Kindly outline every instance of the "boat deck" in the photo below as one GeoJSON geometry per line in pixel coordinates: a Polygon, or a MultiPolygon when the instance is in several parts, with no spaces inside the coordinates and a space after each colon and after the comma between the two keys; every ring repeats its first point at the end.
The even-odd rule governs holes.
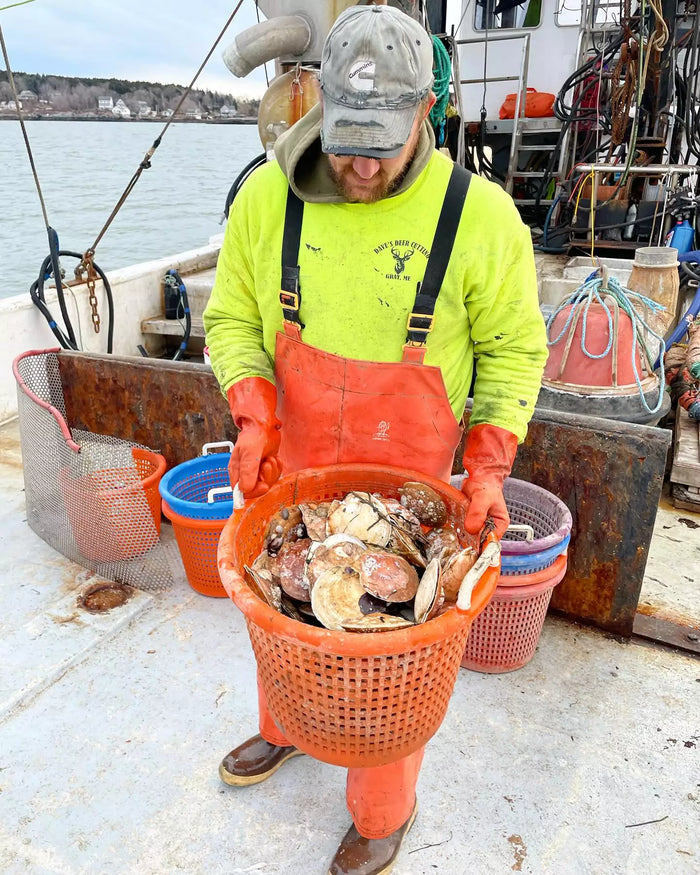
{"type": "MultiPolygon", "coordinates": [[[[176,584],[158,596],[138,592],[124,605],[104,614],[90,614],[78,605],[92,574],[57,554],[30,530],[25,522],[21,460],[15,423],[0,430],[0,577],[4,597],[0,628],[0,870],[6,873],[88,875],[114,873],[210,875],[240,873],[323,874],[350,820],[344,805],[344,771],[307,758],[295,759],[263,785],[242,789],[223,786],[217,776],[218,762],[231,747],[256,731],[255,666],[242,616],[229,600],[202,597],[189,588],[172,544],[176,584]]],[[[658,875],[700,872],[700,710],[700,662],[690,654],[632,641],[622,642],[559,617],[548,616],[534,660],[517,672],[492,676],[461,670],[445,723],[428,746],[419,784],[419,815],[394,868],[395,875],[520,872],[535,875],[613,875],[636,872],[658,875]]],[[[643,598],[697,618],[700,530],[678,520],[700,521],[699,517],[667,507],[660,509],[643,598]]]]}

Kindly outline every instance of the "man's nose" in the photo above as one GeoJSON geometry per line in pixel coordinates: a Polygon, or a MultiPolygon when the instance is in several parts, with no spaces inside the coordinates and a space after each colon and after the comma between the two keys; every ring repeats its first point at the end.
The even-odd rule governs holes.
{"type": "Polygon", "coordinates": [[[380,163],[378,159],[361,156],[355,156],[352,165],[355,172],[364,179],[370,179],[379,171],[380,163]]]}

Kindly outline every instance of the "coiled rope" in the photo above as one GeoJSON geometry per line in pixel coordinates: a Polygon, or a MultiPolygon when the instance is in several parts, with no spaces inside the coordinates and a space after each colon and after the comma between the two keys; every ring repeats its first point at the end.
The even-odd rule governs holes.
{"type": "Polygon", "coordinates": [[[565,323],[557,337],[547,341],[550,347],[560,342],[582,310],[582,331],[580,347],[584,355],[591,359],[602,359],[610,353],[614,338],[614,310],[616,306],[629,316],[633,330],[633,340],[631,354],[631,362],[636,384],[643,407],[649,414],[655,414],[661,409],[665,388],[664,380],[659,380],[659,398],[653,410],[647,403],[636,360],[638,343],[642,348],[648,363],[653,361],[645,341],[645,335],[655,339],[660,345],[660,358],[663,362],[666,347],[663,337],[656,333],[642,316],[640,310],[652,315],[664,310],[663,306],[652,300],[622,286],[616,278],[610,276],[604,286],[604,279],[595,275],[586,280],[574,293],[563,300],[549,317],[547,321],[547,331],[548,335],[558,313],[570,307],[565,323]],[[604,351],[598,354],[591,352],[586,345],[588,313],[593,302],[600,304],[606,314],[608,326],[608,342],[604,351]]]}
{"type": "Polygon", "coordinates": [[[433,91],[436,96],[436,101],[430,112],[430,120],[436,134],[436,142],[438,147],[444,145],[446,137],[446,111],[449,101],[449,88],[451,76],[451,60],[448,52],[439,37],[432,35],[433,47],[433,66],[434,80],[433,91]]]}

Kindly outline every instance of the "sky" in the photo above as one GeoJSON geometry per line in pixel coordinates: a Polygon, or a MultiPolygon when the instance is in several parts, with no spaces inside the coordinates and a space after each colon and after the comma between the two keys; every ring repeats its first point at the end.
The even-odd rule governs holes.
{"type": "MultiPolygon", "coordinates": [[[[0,11],[0,21],[13,71],[101,78],[116,78],[188,85],[237,4],[237,0],[35,0],[30,4],[0,11]]],[[[260,67],[243,79],[234,78],[223,63],[222,53],[240,32],[258,21],[253,0],[245,0],[194,87],[241,96],[260,97],[266,88],[264,68],[260,67]]],[[[1,8],[18,0],[0,0],[1,8]]],[[[274,65],[269,64],[269,76],[274,77],[274,65]]],[[[5,67],[0,54],[0,66],[5,67]]]]}

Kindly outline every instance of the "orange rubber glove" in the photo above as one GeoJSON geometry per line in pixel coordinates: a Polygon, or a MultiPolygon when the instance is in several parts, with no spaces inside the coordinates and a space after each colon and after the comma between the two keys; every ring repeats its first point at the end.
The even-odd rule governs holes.
{"type": "Polygon", "coordinates": [[[251,498],[264,494],[280,478],[281,466],[278,456],[281,424],[276,415],[277,390],[274,385],[262,377],[249,377],[236,383],[227,390],[227,397],[234,423],[240,430],[229,464],[229,474],[232,487],[237,483],[245,496],[251,498]]]}
{"type": "Polygon", "coordinates": [[[518,441],[516,435],[504,429],[485,423],[474,426],[468,433],[463,460],[464,467],[469,476],[463,481],[462,490],[470,502],[465,519],[465,528],[468,533],[475,535],[481,532],[489,516],[494,520],[496,536],[500,539],[510,524],[510,520],[503,494],[503,482],[510,474],[517,450],[518,441]]]}

